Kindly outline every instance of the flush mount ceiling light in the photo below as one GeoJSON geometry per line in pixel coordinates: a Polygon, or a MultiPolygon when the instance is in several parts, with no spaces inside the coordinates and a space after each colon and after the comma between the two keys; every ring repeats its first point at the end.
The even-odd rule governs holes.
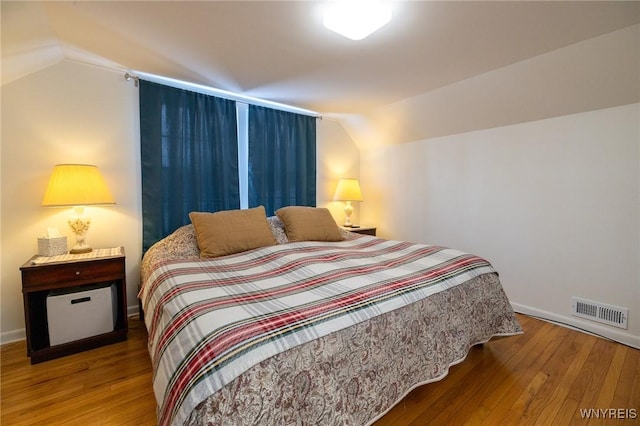
{"type": "Polygon", "coordinates": [[[392,16],[391,6],[380,1],[364,0],[343,0],[330,5],[327,9],[324,16],[323,23],[325,27],[352,40],[359,40],[363,39],[377,30],[389,22],[392,16]]]}

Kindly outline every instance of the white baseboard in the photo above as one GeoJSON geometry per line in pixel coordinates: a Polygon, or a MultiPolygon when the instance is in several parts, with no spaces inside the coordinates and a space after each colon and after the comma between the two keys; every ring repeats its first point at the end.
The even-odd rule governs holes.
{"type": "Polygon", "coordinates": [[[26,333],[25,328],[21,329],[5,332],[0,333],[0,345],[2,345],[26,339],[26,333]]]}
{"type": "MultiPolygon", "coordinates": [[[[2,345],[26,339],[26,332],[24,328],[15,330],[0,333],[0,345],[2,345]]],[[[137,316],[139,312],[139,308],[137,304],[135,305],[127,307],[127,317],[137,316]]]]}
{"type": "Polygon", "coordinates": [[[137,303],[136,305],[130,306],[127,307],[127,316],[129,317],[138,316],[139,312],[139,307],[137,303]]]}
{"type": "Polygon", "coordinates": [[[634,348],[640,349],[640,336],[636,336],[626,332],[608,328],[608,327],[575,317],[560,315],[517,303],[511,302],[514,311],[527,315],[540,318],[566,327],[593,334],[621,343],[634,348]]]}

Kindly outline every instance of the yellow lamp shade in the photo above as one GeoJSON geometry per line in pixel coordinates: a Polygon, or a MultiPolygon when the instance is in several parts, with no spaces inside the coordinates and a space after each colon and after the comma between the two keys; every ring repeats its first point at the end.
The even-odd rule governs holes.
{"type": "Polygon", "coordinates": [[[42,206],[78,206],[97,205],[116,204],[106,183],[96,166],[79,164],[61,164],[55,166],[42,202],[42,206]]]}
{"type": "Polygon", "coordinates": [[[353,178],[346,178],[339,180],[334,196],[334,201],[362,201],[362,196],[358,180],[353,178]]]}

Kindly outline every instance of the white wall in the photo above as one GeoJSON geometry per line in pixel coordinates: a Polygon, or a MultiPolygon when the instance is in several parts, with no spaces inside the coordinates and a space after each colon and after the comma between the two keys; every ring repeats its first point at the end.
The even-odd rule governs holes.
{"type": "MultiPolygon", "coordinates": [[[[87,242],[94,247],[124,246],[126,252],[128,305],[130,314],[138,311],[136,295],[139,282],[139,263],[142,237],[141,220],[138,90],[133,83],[123,80],[124,73],[67,61],[55,65],[2,86],[1,202],[0,339],[2,343],[24,337],[24,321],[19,267],[37,252],[37,237],[54,225],[67,236],[70,245],[74,238],[66,222],[71,209],[42,208],[40,204],[54,164],[69,162],[97,164],[111,189],[117,204],[111,207],[89,207],[86,211],[93,219],[87,242]]],[[[318,205],[329,207],[334,211],[337,204],[331,201],[337,180],[345,175],[357,175],[359,151],[337,122],[325,119],[318,122],[318,205]]],[[[342,213],[338,208],[336,218],[342,213]]]]}
{"type": "Polygon", "coordinates": [[[92,217],[92,224],[87,236],[87,242],[94,247],[124,246],[126,254],[127,286],[128,305],[135,309],[139,272],[138,260],[141,252],[140,197],[136,189],[140,187],[137,88],[124,80],[122,73],[70,62],[62,62],[53,66],[2,86],[2,224],[1,295],[1,337],[3,342],[25,335],[19,267],[37,252],[37,237],[45,232],[48,227],[57,227],[68,239],[70,247],[75,239],[66,222],[72,209],[44,208],[40,206],[53,165],[60,163],[90,163],[99,167],[113,194],[117,205],[110,207],[88,207],[85,212],[92,217]]]}
{"type": "Polygon", "coordinates": [[[640,23],[533,57],[387,105],[365,116],[352,115],[343,117],[349,131],[361,149],[373,146],[415,141],[555,117],[575,113],[596,110],[640,102],[640,23]]]}
{"type": "MultiPolygon", "coordinates": [[[[359,178],[359,161],[360,151],[339,122],[329,117],[318,121],[317,132],[318,141],[317,154],[317,206],[328,208],[338,224],[344,223],[344,203],[332,201],[339,179],[348,177],[359,178]]],[[[359,224],[360,203],[353,203],[352,223],[359,224]]]]}
{"type": "Polygon", "coordinates": [[[490,260],[498,270],[508,296],[518,310],[586,328],[640,348],[640,103],[607,109],[367,150],[361,152],[361,181],[369,195],[362,219],[377,224],[381,236],[448,246],[476,253],[490,260]],[[575,296],[629,308],[629,330],[624,330],[570,317],[570,297],[575,296]]]}

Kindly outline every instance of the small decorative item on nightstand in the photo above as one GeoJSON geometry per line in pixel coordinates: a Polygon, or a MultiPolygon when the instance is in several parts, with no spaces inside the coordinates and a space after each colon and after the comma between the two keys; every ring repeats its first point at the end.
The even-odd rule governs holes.
{"type": "Polygon", "coordinates": [[[45,235],[38,238],[38,255],[43,256],[53,256],[62,255],[67,253],[67,236],[61,236],[45,235]]]}

